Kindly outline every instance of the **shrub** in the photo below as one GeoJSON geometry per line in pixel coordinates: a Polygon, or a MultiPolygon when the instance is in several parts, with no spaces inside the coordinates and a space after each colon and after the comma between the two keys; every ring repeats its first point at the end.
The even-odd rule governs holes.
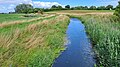
{"type": "Polygon", "coordinates": [[[114,14],[115,15],[119,17],[120,17],[120,1],[118,2],[119,4],[116,8],[114,14]]]}

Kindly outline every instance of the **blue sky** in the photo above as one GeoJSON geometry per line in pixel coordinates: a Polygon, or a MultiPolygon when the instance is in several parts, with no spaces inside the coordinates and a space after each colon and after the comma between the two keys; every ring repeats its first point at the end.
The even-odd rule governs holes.
{"type": "Polygon", "coordinates": [[[49,8],[53,5],[60,5],[64,7],[64,6],[69,4],[70,5],[73,7],[74,6],[93,6],[91,5],[98,6],[103,6],[104,5],[105,6],[110,4],[114,6],[114,7],[119,3],[116,3],[120,0],[0,0],[0,13],[5,12],[15,11],[14,10],[15,6],[22,3],[30,4],[34,6],[35,7],[45,8],[49,8]]]}
{"type": "Polygon", "coordinates": [[[77,5],[89,6],[93,5],[98,6],[111,4],[115,6],[117,5],[118,0],[32,0],[35,1],[50,2],[57,2],[64,5],[70,4],[72,6],[79,6],[77,5]]]}

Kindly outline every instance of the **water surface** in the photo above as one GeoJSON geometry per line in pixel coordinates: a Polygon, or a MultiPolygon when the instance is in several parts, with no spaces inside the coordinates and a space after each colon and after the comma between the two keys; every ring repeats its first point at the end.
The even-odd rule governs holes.
{"type": "Polygon", "coordinates": [[[61,54],[55,61],[53,65],[53,67],[94,67],[95,61],[93,58],[92,48],[89,40],[86,34],[84,25],[81,23],[81,21],[75,18],[71,18],[70,23],[67,30],[66,35],[67,33],[67,38],[69,42],[67,45],[67,49],[63,52],[61,54]]]}

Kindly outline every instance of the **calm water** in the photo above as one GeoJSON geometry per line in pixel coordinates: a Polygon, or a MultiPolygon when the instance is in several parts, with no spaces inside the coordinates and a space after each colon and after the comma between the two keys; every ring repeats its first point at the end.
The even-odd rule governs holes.
{"type": "Polygon", "coordinates": [[[68,27],[68,29],[66,33],[67,33],[67,38],[69,42],[67,45],[67,49],[63,52],[61,54],[55,61],[53,65],[53,67],[94,67],[95,61],[93,58],[93,57],[92,53],[93,54],[91,45],[89,39],[87,37],[84,26],[81,22],[81,21],[75,18],[71,18],[70,23],[68,27]]]}

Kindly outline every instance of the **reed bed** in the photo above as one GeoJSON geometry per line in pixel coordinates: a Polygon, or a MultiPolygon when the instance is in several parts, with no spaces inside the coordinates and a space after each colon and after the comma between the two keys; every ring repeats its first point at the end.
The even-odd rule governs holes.
{"type": "Polygon", "coordinates": [[[120,23],[116,18],[116,16],[110,15],[85,15],[80,17],[79,17],[83,22],[84,23],[88,34],[92,41],[93,47],[97,56],[96,55],[97,59],[97,66],[100,67],[120,67],[120,23]]]}

